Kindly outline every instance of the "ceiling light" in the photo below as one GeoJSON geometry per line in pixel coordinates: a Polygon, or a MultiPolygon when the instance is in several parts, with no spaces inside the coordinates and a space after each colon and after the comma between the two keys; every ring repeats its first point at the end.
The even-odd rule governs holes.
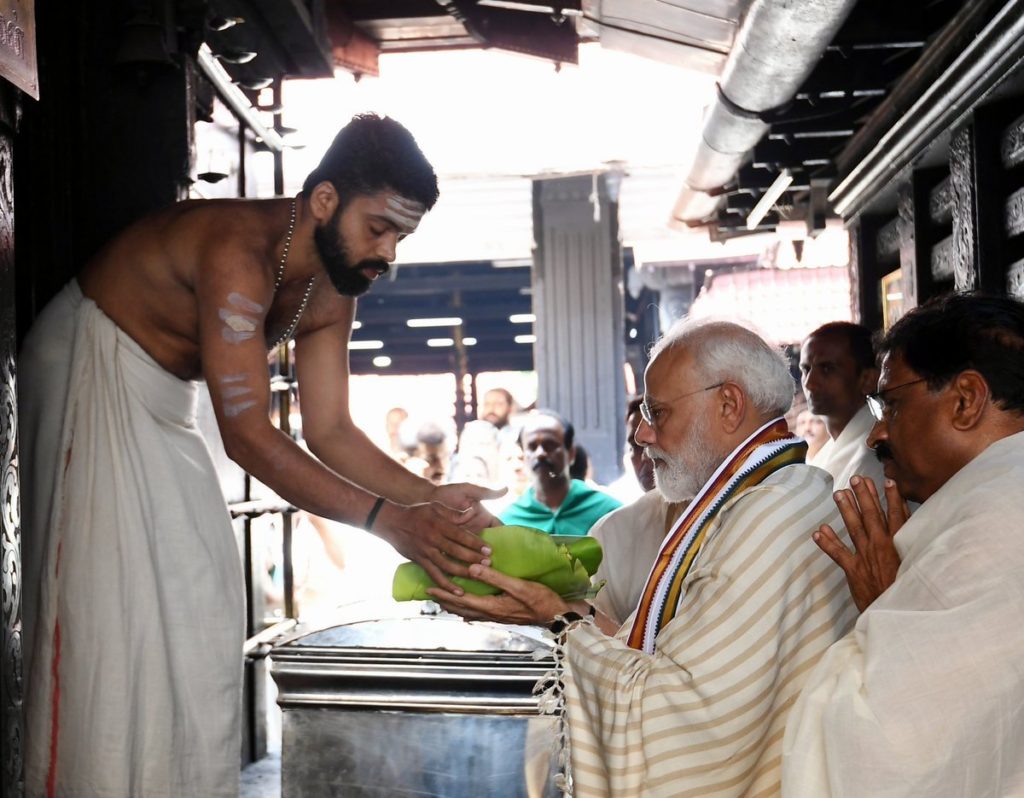
{"type": "Polygon", "coordinates": [[[497,260],[492,262],[492,267],[496,269],[513,268],[531,268],[533,264],[532,258],[518,258],[520,259],[497,260]]]}
{"type": "Polygon", "coordinates": [[[352,330],[356,330],[361,329],[363,325],[361,321],[355,320],[352,322],[352,326],[351,328],[352,330]]]}
{"type": "Polygon", "coordinates": [[[454,346],[455,342],[453,338],[432,338],[427,340],[427,345],[430,347],[445,347],[454,346]]]}
{"type": "Polygon", "coordinates": [[[457,326],[462,324],[463,320],[458,317],[441,317],[437,318],[431,318],[409,319],[406,323],[409,328],[415,328],[457,326]]]}
{"type": "Polygon", "coordinates": [[[465,337],[462,339],[462,343],[467,346],[477,345],[477,338],[473,337],[465,337]]]}
{"type": "Polygon", "coordinates": [[[384,345],[384,342],[380,340],[353,340],[349,342],[349,350],[375,350],[382,349],[384,345]]]}
{"type": "Polygon", "coordinates": [[[530,334],[526,334],[522,335],[516,335],[514,338],[515,343],[522,344],[531,344],[535,343],[537,339],[536,335],[530,334]]]}
{"type": "Polygon", "coordinates": [[[516,324],[521,323],[532,323],[536,321],[536,316],[532,313],[527,313],[523,314],[514,314],[509,316],[509,322],[516,324]]]}
{"type": "Polygon", "coordinates": [[[372,362],[374,366],[380,368],[384,368],[390,366],[392,362],[392,360],[389,356],[383,355],[373,357],[372,362]]]}
{"type": "Polygon", "coordinates": [[[793,181],[793,174],[787,169],[783,169],[748,215],[746,221],[747,230],[755,230],[763,218],[793,181]]]}

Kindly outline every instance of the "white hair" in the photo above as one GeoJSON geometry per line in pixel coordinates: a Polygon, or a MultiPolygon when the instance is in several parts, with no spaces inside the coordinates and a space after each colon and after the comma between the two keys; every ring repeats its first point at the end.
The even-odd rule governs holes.
{"type": "Polygon", "coordinates": [[[795,383],[785,356],[756,333],[740,325],[727,321],[681,319],[673,324],[651,350],[651,362],[666,350],[682,346],[691,351],[695,365],[705,382],[712,384],[722,381],[729,381],[739,385],[757,411],[765,415],[778,416],[787,412],[793,401],[795,383]]]}

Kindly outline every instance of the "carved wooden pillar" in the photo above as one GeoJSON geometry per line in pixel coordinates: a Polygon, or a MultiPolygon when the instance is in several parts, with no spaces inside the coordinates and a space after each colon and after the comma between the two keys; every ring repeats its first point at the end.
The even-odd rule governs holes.
{"type": "Polygon", "coordinates": [[[954,200],[953,208],[954,284],[957,291],[968,291],[977,288],[979,282],[977,270],[978,256],[978,242],[975,221],[975,210],[978,198],[974,172],[975,138],[973,126],[967,125],[955,134],[950,143],[950,167],[954,200]]]}
{"type": "Polygon", "coordinates": [[[950,141],[950,170],[954,196],[953,223],[955,252],[954,275],[956,291],[979,289],[1002,294],[1006,292],[1006,264],[1005,251],[1006,231],[1004,226],[1006,185],[1000,154],[1002,133],[1016,107],[1007,103],[998,103],[977,110],[972,121],[955,133],[950,141]]]}
{"type": "Polygon", "coordinates": [[[0,93],[0,236],[0,564],[2,583],[2,620],[0,664],[0,709],[3,719],[0,747],[0,797],[11,798],[22,795],[23,774],[22,761],[22,698],[20,500],[16,366],[16,335],[14,289],[14,203],[12,173],[13,143],[10,127],[14,101],[0,93]]]}
{"type": "Polygon", "coordinates": [[[1008,238],[1006,289],[1009,295],[1024,302],[1024,177],[1020,174],[1024,161],[1024,115],[1019,115],[1008,125],[1003,133],[1000,150],[1002,165],[1007,172],[1014,172],[1018,177],[1007,187],[1008,193],[1006,201],[1005,218],[1006,234],[1008,238]]]}
{"type": "Polygon", "coordinates": [[[908,310],[935,296],[938,291],[938,280],[933,271],[933,251],[948,234],[951,222],[952,188],[945,169],[920,169],[913,173],[909,182],[901,187],[898,194],[898,210],[901,226],[900,260],[903,279],[904,307],[908,310]]]}
{"type": "Polygon", "coordinates": [[[899,253],[903,300],[903,307],[907,310],[919,305],[918,278],[918,268],[919,259],[916,244],[917,239],[916,218],[917,218],[914,187],[915,181],[912,176],[910,181],[900,186],[898,190],[897,201],[900,234],[899,239],[899,253]]]}

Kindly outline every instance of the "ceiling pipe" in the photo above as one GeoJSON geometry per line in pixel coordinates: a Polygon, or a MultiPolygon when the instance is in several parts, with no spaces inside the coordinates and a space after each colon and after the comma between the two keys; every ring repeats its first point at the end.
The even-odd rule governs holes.
{"type": "Polygon", "coordinates": [[[733,178],[751,151],[769,129],[765,120],[772,112],[791,101],[811,72],[855,5],[857,0],[805,0],[796,4],[790,0],[754,0],[740,28],[723,71],[716,98],[706,112],[701,137],[683,188],[672,211],[671,226],[694,226],[707,221],[719,205],[723,189],[733,178]]]}

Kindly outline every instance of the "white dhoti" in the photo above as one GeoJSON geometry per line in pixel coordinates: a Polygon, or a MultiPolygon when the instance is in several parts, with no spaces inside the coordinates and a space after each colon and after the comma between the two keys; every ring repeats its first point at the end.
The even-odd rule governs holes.
{"type": "Polygon", "coordinates": [[[244,632],[242,580],[238,551],[216,473],[205,444],[194,424],[197,386],[167,373],[71,282],[44,310],[23,345],[19,371],[23,469],[26,659],[26,795],[31,796],[237,796],[240,744],[241,654],[244,632]]]}

